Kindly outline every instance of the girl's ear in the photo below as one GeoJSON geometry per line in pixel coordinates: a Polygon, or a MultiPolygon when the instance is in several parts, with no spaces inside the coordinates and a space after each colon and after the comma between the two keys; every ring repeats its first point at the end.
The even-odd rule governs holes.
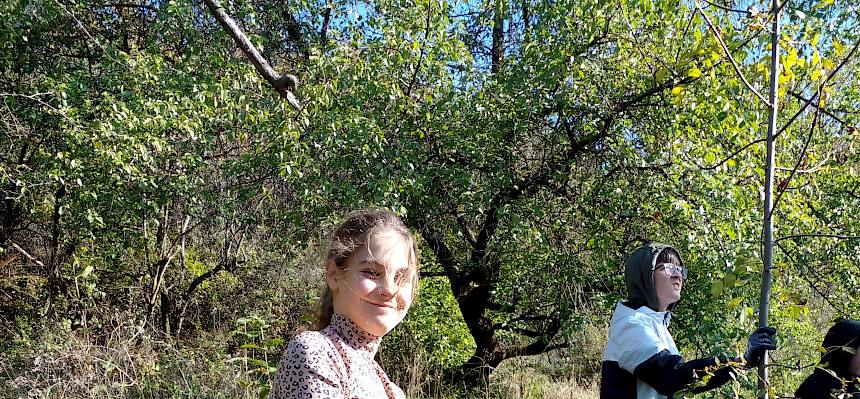
{"type": "Polygon", "coordinates": [[[326,269],[325,276],[326,282],[328,286],[332,293],[337,292],[337,284],[339,277],[340,272],[335,261],[330,259],[325,262],[326,269]]]}

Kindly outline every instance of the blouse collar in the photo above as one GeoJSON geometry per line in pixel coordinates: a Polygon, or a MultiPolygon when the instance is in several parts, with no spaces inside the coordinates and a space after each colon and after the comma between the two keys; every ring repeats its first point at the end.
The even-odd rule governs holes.
{"type": "Polygon", "coordinates": [[[374,336],[361,328],[353,321],[345,316],[336,313],[332,315],[330,325],[325,329],[331,331],[342,339],[348,346],[357,351],[368,353],[372,359],[375,355],[381,342],[381,337],[374,336]]]}

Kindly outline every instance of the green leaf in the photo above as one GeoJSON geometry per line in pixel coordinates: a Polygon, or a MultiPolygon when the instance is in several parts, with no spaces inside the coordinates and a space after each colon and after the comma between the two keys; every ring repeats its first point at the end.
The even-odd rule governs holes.
{"type": "Polygon", "coordinates": [[[721,280],[717,280],[712,282],[711,287],[711,296],[715,298],[717,298],[721,296],[723,292],[724,286],[722,281],[721,280]]]}

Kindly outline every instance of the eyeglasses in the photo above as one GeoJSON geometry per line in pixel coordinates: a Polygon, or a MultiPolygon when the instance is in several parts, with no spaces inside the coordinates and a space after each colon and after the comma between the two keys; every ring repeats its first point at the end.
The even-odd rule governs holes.
{"type": "Polygon", "coordinates": [[[674,277],[676,276],[686,280],[688,276],[688,270],[686,267],[680,266],[670,263],[662,263],[656,265],[653,270],[655,271],[658,270],[663,269],[663,272],[669,277],[674,277]]]}

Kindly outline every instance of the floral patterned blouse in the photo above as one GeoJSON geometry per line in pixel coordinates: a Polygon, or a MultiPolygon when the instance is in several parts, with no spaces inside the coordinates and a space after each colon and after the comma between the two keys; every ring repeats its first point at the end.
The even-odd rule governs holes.
{"type": "Polygon", "coordinates": [[[382,398],[405,399],[403,391],[390,380],[374,359],[382,338],[371,335],[360,328],[351,320],[339,314],[334,314],[329,326],[320,331],[312,331],[301,333],[289,343],[279,363],[269,399],[378,399],[382,398]]]}

